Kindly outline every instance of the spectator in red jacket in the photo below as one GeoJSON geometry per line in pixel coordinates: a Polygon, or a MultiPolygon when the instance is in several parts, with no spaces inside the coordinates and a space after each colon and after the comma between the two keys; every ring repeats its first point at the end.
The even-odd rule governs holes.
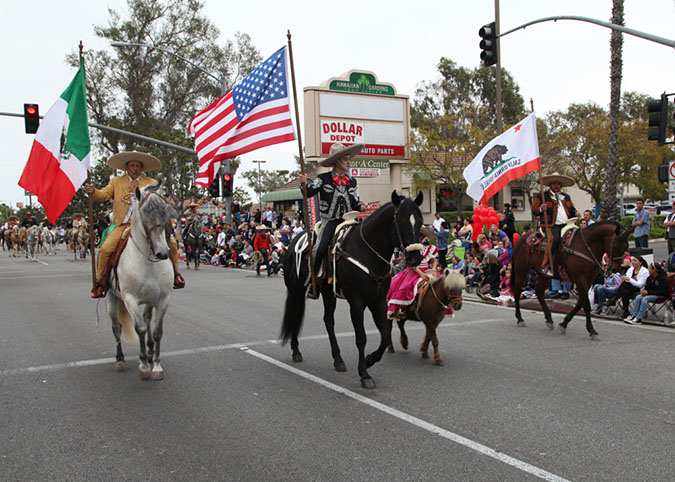
{"type": "Polygon", "coordinates": [[[271,265],[269,261],[269,254],[271,250],[270,238],[267,232],[268,228],[265,224],[257,226],[258,233],[254,239],[254,251],[261,254],[256,256],[257,260],[256,265],[256,272],[259,277],[260,275],[260,266],[265,264],[267,268],[267,276],[271,276],[271,265]]]}

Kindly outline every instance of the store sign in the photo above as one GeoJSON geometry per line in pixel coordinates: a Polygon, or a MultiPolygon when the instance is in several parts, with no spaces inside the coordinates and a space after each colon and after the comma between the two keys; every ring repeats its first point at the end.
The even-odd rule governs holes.
{"type": "Polygon", "coordinates": [[[371,159],[355,159],[351,161],[351,168],[362,168],[389,169],[391,163],[387,160],[371,159]]]}
{"type": "Polygon", "coordinates": [[[351,173],[352,177],[380,177],[380,169],[374,168],[350,168],[351,173]]]}
{"type": "Polygon", "coordinates": [[[330,145],[337,142],[349,145],[359,143],[364,143],[364,128],[363,123],[347,121],[321,121],[321,139],[323,145],[328,145],[328,153],[330,150],[330,145]]]}
{"type": "Polygon", "coordinates": [[[381,85],[376,83],[375,75],[363,72],[351,72],[348,81],[344,80],[333,80],[329,85],[329,89],[339,91],[356,92],[368,94],[385,95],[395,95],[393,87],[388,85],[381,85]]]}

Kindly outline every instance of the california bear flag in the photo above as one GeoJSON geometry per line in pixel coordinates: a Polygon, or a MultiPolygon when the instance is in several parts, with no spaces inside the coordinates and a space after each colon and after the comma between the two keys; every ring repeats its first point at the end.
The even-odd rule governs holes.
{"type": "Polygon", "coordinates": [[[481,204],[486,204],[489,199],[512,180],[517,179],[540,168],[540,159],[536,127],[536,119],[533,113],[487,144],[464,170],[463,173],[468,185],[466,193],[481,204]]]}
{"type": "Polygon", "coordinates": [[[87,174],[90,166],[90,147],[85,86],[85,71],[83,62],[76,75],[68,87],[44,117],[36,134],[30,155],[18,184],[25,189],[35,194],[45,210],[48,220],[53,224],[69,204],[76,192],[87,178],[87,174]]]}

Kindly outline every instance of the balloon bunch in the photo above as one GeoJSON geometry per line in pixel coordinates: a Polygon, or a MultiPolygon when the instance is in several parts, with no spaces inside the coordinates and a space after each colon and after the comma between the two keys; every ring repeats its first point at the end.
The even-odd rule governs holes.
{"type": "Polygon", "coordinates": [[[483,232],[485,225],[489,226],[493,224],[499,225],[500,214],[495,211],[493,207],[485,205],[479,205],[474,209],[474,213],[472,217],[473,221],[473,234],[472,239],[476,241],[479,234],[483,232]]]}

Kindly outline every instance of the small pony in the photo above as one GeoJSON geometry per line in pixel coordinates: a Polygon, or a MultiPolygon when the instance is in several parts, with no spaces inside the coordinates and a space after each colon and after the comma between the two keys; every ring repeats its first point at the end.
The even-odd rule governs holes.
{"type": "Polygon", "coordinates": [[[111,319],[113,333],[117,342],[116,367],[118,372],[125,369],[125,361],[121,346],[121,337],[123,332],[126,339],[138,338],[140,349],[139,377],[144,380],[150,379],[157,380],[163,379],[163,370],[160,364],[160,344],[163,332],[163,321],[169,306],[169,296],[172,291],[173,273],[167,234],[174,211],[157,192],[162,182],[136,189],[134,193],[138,202],[131,217],[130,238],[120,257],[117,269],[110,272],[109,289],[107,299],[108,313],[111,319]],[[152,322],[155,328],[151,332],[152,322]],[[132,322],[135,333],[131,330],[132,322]]]}
{"type": "MultiPolygon", "coordinates": [[[[426,328],[425,338],[419,347],[422,358],[428,358],[428,352],[429,344],[432,344],[434,352],[432,360],[435,365],[442,366],[443,362],[438,347],[438,341],[436,329],[449,310],[460,310],[463,303],[462,293],[466,285],[466,281],[463,275],[457,271],[446,268],[441,277],[430,279],[428,287],[419,291],[413,303],[404,312],[405,318],[396,320],[401,334],[399,341],[404,349],[408,350],[408,338],[404,328],[406,320],[422,321],[426,328]]],[[[395,352],[392,342],[387,349],[391,353],[395,352]]],[[[394,321],[390,320],[390,331],[394,321]]]]}

